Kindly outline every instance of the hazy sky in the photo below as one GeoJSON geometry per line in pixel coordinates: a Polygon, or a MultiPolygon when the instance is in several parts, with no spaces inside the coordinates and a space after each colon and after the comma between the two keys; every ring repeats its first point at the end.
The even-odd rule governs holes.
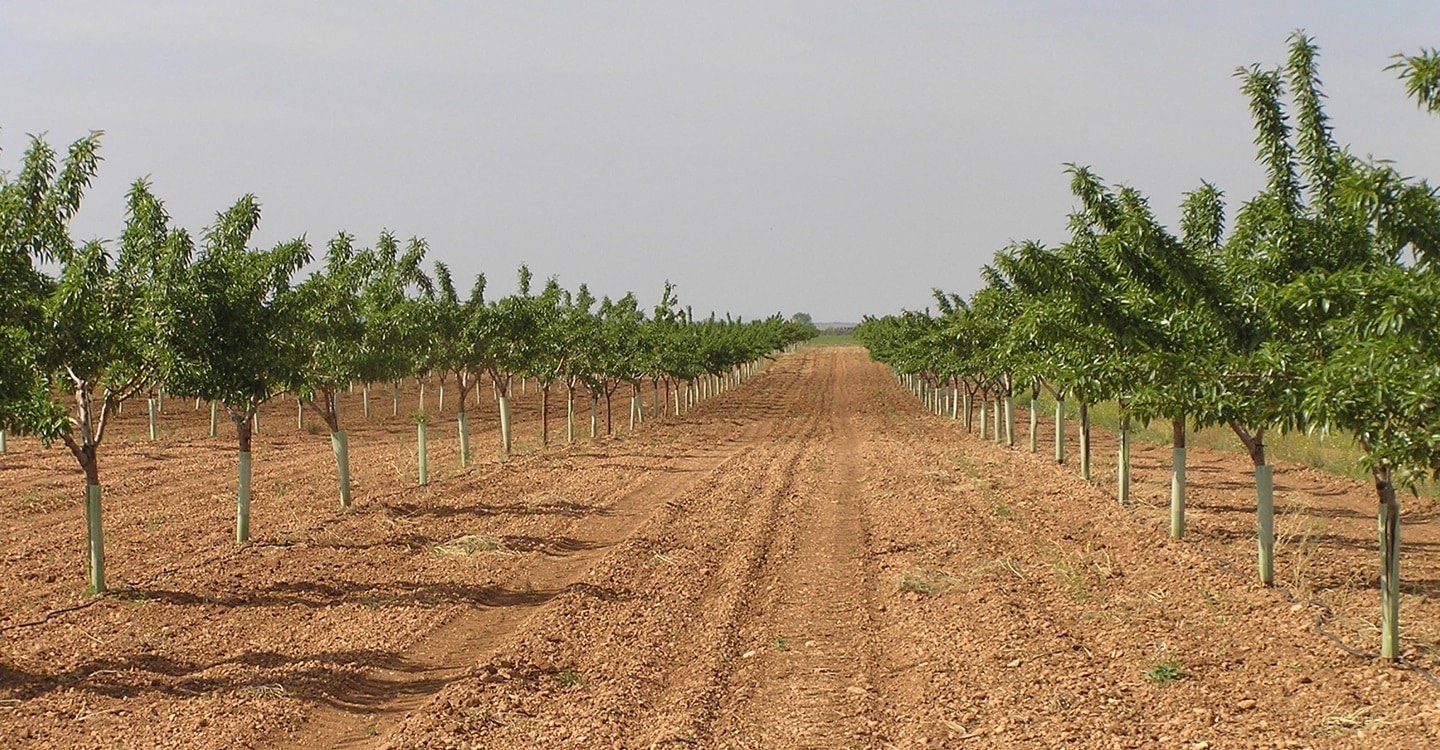
{"type": "Polygon", "coordinates": [[[1237,206],[1261,186],[1247,110],[1233,73],[1238,66],[1282,62],[1289,32],[1301,27],[1316,38],[1336,136],[1359,153],[1394,159],[1405,174],[1440,179],[1440,120],[1418,112],[1387,65],[1392,54],[1440,44],[1440,2],[784,2],[243,2],[0,2],[0,169],[14,169],[30,133],[45,132],[57,148],[93,129],[104,130],[102,171],[74,228],[79,239],[119,236],[126,186],[146,174],[178,223],[196,232],[243,193],[256,193],[264,208],[259,245],[305,234],[317,248],[341,228],[370,244],[382,228],[425,238],[464,288],[481,271],[498,293],[511,292],[516,265],[615,297],[633,289],[648,306],[668,278],[695,311],[755,316],[804,311],[825,322],[926,306],[932,286],[968,294],[978,286],[978,267],[1012,240],[1063,241],[1070,200],[1062,165],[1072,160],[1146,192],[1163,218],[1173,223],[1182,193],[1209,179],[1237,206]]]}

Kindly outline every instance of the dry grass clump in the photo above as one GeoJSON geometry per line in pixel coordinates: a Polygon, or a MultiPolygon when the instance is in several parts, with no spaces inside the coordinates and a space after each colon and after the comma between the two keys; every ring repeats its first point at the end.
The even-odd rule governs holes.
{"type": "Polygon", "coordinates": [[[483,552],[495,552],[508,553],[503,540],[496,536],[472,534],[459,537],[438,545],[434,548],[437,554],[450,555],[468,556],[483,552]]]}

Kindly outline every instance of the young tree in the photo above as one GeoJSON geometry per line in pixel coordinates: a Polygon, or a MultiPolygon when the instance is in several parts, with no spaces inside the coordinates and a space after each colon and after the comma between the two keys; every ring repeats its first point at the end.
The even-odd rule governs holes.
{"type": "Polygon", "coordinates": [[[235,426],[237,442],[237,489],[236,542],[241,545],[249,540],[254,416],[262,404],[291,387],[299,377],[303,354],[294,327],[301,313],[290,279],[310,260],[310,249],[302,238],[262,251],[247,247],[260,218],[260,206],[249,194],[218,215],[215,222],[203,235],[203,246],[193,262],[183,267],[183,258],[172,258],[184,270],[169,288],[169,345],[177,361],[169,382],[180,392],[222,404],[235,426]]]}
{"type": "Polygon", "coordinates": [[[5,273],[18,281],[31,300],[7,300],[4,311],[7,317],[6,343],[32,370],[17,381],[22,387],[7,386],[4,410],[5,427],[19,433],[36,435],[47,444],[60,440],[70,451],[84,474],[90,591],[106,591],[99,453],[110,419],[121,401],[143,390],[160,377],[167,361],[156,322],[160,320],[152,290],[169,282],[159,275],[163,255],[189,241],[183,232],[170,232],[168,217],[143,180],[134,183],[127,197],[127,220],[119,255],[113,263],[104,245],[96,240],[76,248],[67,229],[98,164],[98,133],[74,142],[57,173],[54,152],[40,138],[33,139],[17,180],[0,185],[0,230],[5,236],[5,273]],[[59,277],[50,277],[32,267],[35,262],[57,262],[59,277]],[[31,325],[16,324],[16,314],[34,315],[31,325]]]}
{"type": "Polygon", "coordinates": [[[507,456],[511,455],[513,434],[511,426],[510,399],[515,375],[531,371],[541,333],[542,325],[535,298],[529,293],[533,275],[526,265],[521,265],[518,272],[518,289],[516,293],[485,306],[472,320],[472,327],[469,334],[479,346],[481,367],[490,377],[498,394],[500,423],[503,453],[507,456]]]}
{"type": "Polygon", "coordinates": [[[456,389],[456,414],[462,466],[468,466],[470,459],[467,402],[483,365],[483,342],[477,337],[476,324],[484,309],[485,275],[477,275],[468,299],[461,301],[448,268],[438,261],[435,265],[435,294],[425,300],[426,316],[430,322],[433,360],[438,371],[453,373],[456,389]]]}
{"type": "Polygon", "coordinates": [[[324,268],[315,272],[299,287],[300,333],[305,352],[304,367],[295,389],[297,396],[321,418],[330,430],[332,447],[336,462],[341,508],[349,508],[352,503],[347,434],[341,427],[337,395],[359,377],[364,354],[365,327],[359,294],[366,277],[365,264],[358,260],[352,236],[342,231],[328,243],[324,268]]]}

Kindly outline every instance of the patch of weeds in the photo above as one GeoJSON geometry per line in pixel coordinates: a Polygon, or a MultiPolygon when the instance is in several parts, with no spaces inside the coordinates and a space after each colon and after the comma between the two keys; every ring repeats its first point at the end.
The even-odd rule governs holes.
{"type": "Polygon", "coordinates": [[[373,723],[362,727],[362,734],[367,737],[375,737],[378,733],[378,725],[373,723]]]}
{"type": "Polygon", "coordinates": [[[583,680],[579,674],[572,668],[568,668],[556,673],[555,678],[560,685],[565,688],[574,688],[583,684],[583,680]]]}
{"type": "Polygon", "coordinates": [[[774,641],[772,645],[776,650],[784,652],[790,650],[787,638],[783,636],[778,636],[774,641]]]}
{"type": "Polygon", "coordinates": [[[1153,683],[1162,686],[1167,686],[1178,680],[1183,679],[1189,675],[1183,670],[1183,663],[1177,658],[1171,657],[1157,663],[1144,672],[1144,676],[1153,683]]]}
{"type": "Polygon", "coordinates": [[[817,473],[823,473],[827,467],[827,460],[825,456],[817,455],[810,462],[810,471],[817,473]]]}
{"type": "Polygon", "coordinates": [[[522,590],[525,595],[529,596],[533,596],[536,592],[533,582],[527,579],[525,582],[522,590]]]}
{"type": "Polygon", "coordinates": [[[1047,700],[1047,708],[1053,713],[1059,713],[1067,711],[1073,708],[1078,704],[1078,700],[1073,694],[1066,692],[1061,692],[1053,695],[1047,700]]]}
{"type": "Polygon", "coordinates": [[[1057,553],[1051,560],[1051,565],[1059,581],[1069,592],[1072,599],[1079,601],[1089,599],[1091,595],[1088,589],[1084,570],[1068,557],[1057,553]]]}
{"type": "Polygon", "coordinates": [[[1217,621],[1223,623],[1227,621],[1224,611],[1223,604],[1218,593],[1207,588],[1202,590],[1206,607],[1217,621]]]}
{"type": "Polygon", "coordinates": [[[997,517],[1006,518],[1012,516],[1013,511],[1009,505],[1002,502],[995,505],[994,509],[994,513],[997,517]]]}
{"type": "Polygon", "coordinates": [[[275,499],[283,498],[287,491],[287,485],[283,482],[277,482],[273,490],[273,495],[275,499]]]}
{"type": "Polygon", "coordinates": [[[954,577],[947,572],[939,569],[922,567],[915,569],[903,575],[898,585],[899,590],[903,592],[911,592],[928,597],[939,595],[950,589],[954,581],[954,577]]]}
{"type": "Polygon", "coordinates": [[[147,533],[154,533],[168,520],[162,515],[155,515],[146,520],[146,529],[147,533]]]}

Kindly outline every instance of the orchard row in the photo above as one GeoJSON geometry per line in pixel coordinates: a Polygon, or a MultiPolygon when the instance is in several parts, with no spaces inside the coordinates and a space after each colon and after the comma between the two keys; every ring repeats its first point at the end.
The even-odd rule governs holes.
{"type": "MultiPolygon", "coordinates": [[[[1426,182],[1407,178],[1390,162],[1360,159],[1334,141],[1317,70],[1317,46],[1297,32],[1282,67],[1245,67],[1236,72],[1254,120],[1259,160],[1267,174],[1265,189],[1241,203],[1229,228],[1222,192],[1206,182],[1184,197],[1178,234],[1159,223],[1142,193],[1129,186],[1111,187],[1087,167],[1068,166],[1077,207],[1070,217],[1071,238],[1055,247],[1029,241],[1004,248],[982,272],[986,286],[968,299],[936,292],[938,310],[867,319],[856,332],[875,358],[887,363],[936,406],[948,395],[953,410],[989,401],[1012,440],[1016,390],[1080,403],[1081,473],[1089,478],[1088,405],[1104,401],[1120,404],[1118,500],[1129,501],[1129,430],[1132,420],[1169,419],[1174,426],[1171,534],[1184,535],[1186,427],[1230,427],[1252,459],[1256,487],[1258,576],[1266,586],[1274,583],[1274,484],[1264,441],[1277,430],[1325,431],[1355,436],[1376,489],[1381,557],[1381,656],[1392,660],[1399,655],[1399,490],[1440,472],[1440,195],[1426,182]]],[[[1416,102],[1433,113],[1440,109],[1440,57],[1434,50],[1395,63],[1416,102]]]]}
{"type": "MultiPolygon", "coordinates": [[[[128,399],[144,397],[153,417],[159,393],[211,401],[212,419],[222,409],[235,425],[238,456],[236,542],[248,541],[252,438],[257,408],[277,395],[290,393],[328,425],[336,462],[340,505],[351,505],[348,439],[340,419],[336,395],[358,382],[368,387],[412,377],[453,383],[462,463],[470,460],[466,399],[486,380],[498,396],[503,450],[511,451],[509,400],[516,379],[531,379],[547,397],[553,387],[565,388],[572,421],[576,392],[589,396],[592,413],[603,400],[607,433],[611,428],[611,399],[622,387],[630,388],[632,421],[642,382],[673,395],[677,407],[735,382],[765,355],[816,334],[802,316],[751,321],[692,317],[667,283],[660,302],[647,314],[634,295],[596,298],[584,284],[571,292],[552,279],[536,290],[529,268],[520,267],[517,293],[487,299],[485,275],[480,274],[463,297],[443,262],[426,272],[427,243],[417,237],[403,243],[386,231],[368,248],[343,231],[327,243],[317,269],[300,279],[315,253],[303,237],[264,250],[250,246],[261,212],[254,196],[242,197],[196,237],[173,223],[145,180],[135,182],[127,195],[126,222],[117,244],[73,242],[68,228],[99,162],[99,133],[74,142],[63,159],[42,139],[34,137],[17,172],[0,174],[0,429],[65,445],[84,473],[90,587],[98,593],[106,590],[101,505],[100,448],[112,417],[128,399]]],[[[416,412],[422,461],[426,414],[416,412]]],[[[541,421],[548,440],[548,411],[541,421]]]]}

